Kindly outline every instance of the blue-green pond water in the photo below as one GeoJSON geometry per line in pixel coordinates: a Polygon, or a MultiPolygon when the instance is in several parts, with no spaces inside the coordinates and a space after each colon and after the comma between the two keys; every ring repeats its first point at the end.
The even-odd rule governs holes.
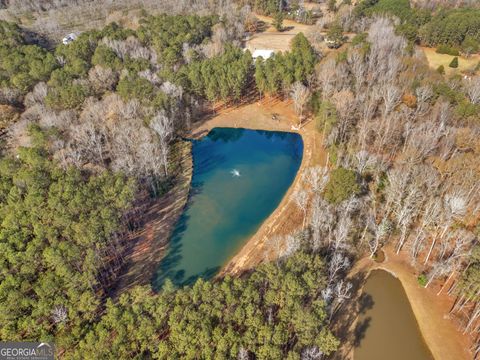
{"type": "Polygon", "coordinates": [[[161,261],[152,280],[153,289],[158,290],[168,277],[177,285],[192,284],[198,277],[211,278],[239,250],[249,237],[253,235],[263,222],[275,209],[294,180],[302,159],[303,143],[299,134],[292,133],[225,128],[214,128],[206,137],[193,141],[192,153],[193,157],[193,176],[188,203],[174,229],[165,258],[161,261]]]}

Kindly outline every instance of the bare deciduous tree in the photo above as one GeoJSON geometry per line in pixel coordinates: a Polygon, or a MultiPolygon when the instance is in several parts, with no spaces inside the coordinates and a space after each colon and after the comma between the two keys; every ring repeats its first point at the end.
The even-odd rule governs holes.
{"type": "Polygon", "coordinates": [[[305,108],[310,96],[310,90],[300,82],[295,82],[292,87],[290,94],[293,101],[296,114],[299,116],[299,124],[301,124],[303,120],[303,115],[305,108]]]}
{"type": "Polygon", "coordinates": [[[466,80],[465,86],[467,94],[470,100],[473,104],[479,104],[480,102],[480,76],[475,76],[468,80],[466,80]]]}
{"type": "Polygon", "coordinates": [[[296,204],[301,210],[303,214],[302,229],[306,228],[305,227],[306,215],[308,203],[308,199],[309,197],[306,191],[302,190],[299,190],[294,193],[293,197],[296,204]]]}
{"type": "Polygon", "coordinates": [[[150,126],[157,133],[159,140],[160,149],[162,156],[164,171],[165,175],[168,176],[168,165],[169,145],[171,138],[173,134],[173,123],[170,117],[167,116],[164,111],[161,111],[152,118],[150,126]]]}
{"type": "Polygon", "coordinates": [[[311,167],[305,170],[303,177],[304,181],[309,185],[314,193],[321,193],[328,182],[329,176],[327,167],[317,166],[315,167],[311,167]]]}
{"type": "Polygon", "coordinates": [[[301,353],[301,360],[318,360],[322,359],[323,355],[323,352],[316,346],[311,346],[303,349],[301,353]]]}

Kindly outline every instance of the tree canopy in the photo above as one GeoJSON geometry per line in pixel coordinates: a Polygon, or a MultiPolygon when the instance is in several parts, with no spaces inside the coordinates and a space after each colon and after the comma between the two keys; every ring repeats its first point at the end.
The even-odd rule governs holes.
{"type": "Polygon", "coordinates": [[[340,167],[331,171],[330,179],[325,188],[325,194],[324,192],[325,199],[331,203],[339,203],[360,192],[360,188],[357,182],[356,175],[354,171],[340,167]]]}
{"type": "Polygon", "coordinates": [[[75,357],[80,358],[93,353],[102,358],[146,358],[151,357],[163,359],[173,358],[192,359],[205,358],[234,359],[242,349],[259,359],[300,359],[301,350],[314,347],[326,354],[332,353],[338,346],[338,342],[327,328],[328,321],[324,302],[319,297],[319,292],[326,284],[324,260],[319,256],[300,252],[277,264],[271,263],[259,266],[252,273],[240,278],[227,277],[217,282],[199,280],[191,287],[175,290],[170,283],[166,283],[163,290],[154,296],[149,288],[137,288],[133,291],[123,295],[117,303],[108,302],[106,313],[75,350],[75,357]]]}
{"type": "Polygon", "coordinates": [[[101,175],[87,177],[75,168],[63,170],[49,160],[41,147],[20,149],[18,159],[5,158],[0,160],[0,299],[2,305],[0,335],[1,339],[20,340],[55,339],[59,346],[69,346],[84,333],[86,323],[92,321],[98,313],[100,305],[113,278],[109,269],[115,261],[120,247],[116,235],[121,229],[121,215],[128,207],[133,196],[134,184],[121,175],[114,175],[107,172],[101,175]]]}

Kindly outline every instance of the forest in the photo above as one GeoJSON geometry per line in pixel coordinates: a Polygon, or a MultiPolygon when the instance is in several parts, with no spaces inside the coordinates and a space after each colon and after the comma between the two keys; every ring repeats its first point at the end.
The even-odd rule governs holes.
{"type": "MultiPolygon", "coordinates": [[[[63,45],[54,38],[44,44],[31,33],[42,25],[38,17],[31,30],[10,20],[0,20],[0,338],[18,341],[54,340],[62,358],[111,358],[326,359],[341,346],[332,322],[353,293],[347,275],[358,259],[375,257],[384,246],[404,255],[419,274],[418,283],[428,289],[435,286],[455,299],[449,315],[472,340],[471,354],[480,357],[480,76],[477,72],[445,74],[429,67],[417,45],[439,47],[467,55],[477,54],[480,47],[480,10],[475,2],[366,0],[353,5],[348,1],[331,3],[331,11],[318,19],[315,28],[340,33],[340,48],[322,54],[311,34],[296,34],[288,51],[254,61],[250,52],[242,49],[246,27],[254,12],[272,16],[299,4],[275,0],[195,2],[179,0],[153,5],[144,0],[145,9],[161,9],[156,14],[145,11],[136,28],[113,22],[81,32],[75,41],[63,45]],[[303,213],[303,227],[291,235],[269,239],[269,246],[278,250],[277,258],[239,276],[197,281],[194,285],[176,289],[169,281],[155,294],[149,285],[130,289],[114,299],[110,295],[124,265],[129,234],[136,228],[141,196],[159,199],[175,184],[179,160],[175,149],[184,134],[217,103],[226,108],[254,99],[270,98],[292,102],[300,122],[312,118],[328,152],[330,167],[311,167],[302,177],[303,191],[293,195],[303,213]],[[357,34],[343,46],[345,32],[357,34]]],[[[0,2],[10,15],[33,11],[54,16],[80,7],[95,9],[93,1],[6,1],[0,2]]]]}
{"type": "MultiPolygon", "coordinates": [[[[124,261],[126,243],[137,198],[143,190],[157,197],[176,180],[170,176],[177,164],[172,160],[173,143],[207,101],[238,101],[253,80],[254,70],[251,54],[238,49],[239,32],[217,16],[182,16],[161,15],[146,17],[135,32],[112,23],[102,29],[83,32],[71,45],[60,44],[52,51],[29,43],[24,30],[12,23],[1,21],[2,77],[1,107],[6,110],[8,134],[4,137],[0,181],[1,296],[1,338],[15,340],[42,339],[54,341],[65,357],[83,358],[94,349],[96,354],[108,333],[123,333],[106,350],[106,357],[152,357],[167,358],[172,354],[185,358],[202,356],[224,358],[256,352],[260,358],[282,357],[297,358],[301,352],[332,353],[338,343],[329,330],[327,310],[318,296],[325,283],[322,258],[314,254],[303,254],[276,265],[268,265],[243,279],[226,279],[220,283],[198,282],[192,289],[176,290],[168,287],[156,296],[148,287],[123,294],[118,303],[107,301],[124,261]],[[126,319],[125,323],[112,324],[110,318],[119,314],[126,319]],[[197,344],[190,342],[191,334],[201,331],[203,335],[197,344]],[[218,322],[225,306],[232,309],[231,315],[218,322]],[[269,312],[270,316],[262,320],[258,315],[269,312]],[[210,348],[211,341],[219,342],[217,348],[210,348]],[[133,328],[147,328],[139,332],[128,331],[133,328]],[[154,340],[151,348],[146,348],[148,340],[154,340]]],[[[305,37],[299,36],[291,54],[285,54],[291,63],[285,86],[313,72],[314,60],[299,69],[303,53],[313,53],[305,37]]]]}

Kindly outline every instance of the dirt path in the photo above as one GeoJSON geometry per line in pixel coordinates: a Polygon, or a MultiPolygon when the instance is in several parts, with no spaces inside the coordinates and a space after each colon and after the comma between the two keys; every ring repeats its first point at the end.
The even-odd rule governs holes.
{"type": "Polygon", "coordinates": [[[134,234],[130,240],[132,246],[126,258],[125,268],[126,270],[119,278],[114,292],[114,296],[120,294],[126,290],[136,285],[144,285],[149,284],[159,262],[163,256],[172,230],[174,225],[181,214],[188,198],[193,167],[192,161],[192,157],[190,156],[191,146],[190,142],[183,141],[178,144],[178,150],[176,155],[181,159],[175,186],[162,197],[152,201],[148,205],[143,220],[144,225],[134,234]]]}
{"type": "Polygon", "coordinates": [[[322,137],[315,128],[313,121],[308,122],[300,131],[292,130],[292,125],[296,125],[298,120],[292,109],[290,101],[282,101],[271,99],[221,111],[218,115],[196,127],[192,132],[194,136],[198,134],[204,135],[211,129],[215,127],[239,127],[253,129],[298,132],[302,137],[304,144],[304,152],[301,164],[293,183],[276,209],[264,222],[256,233],[230,261],[219,274],[236,274],[253,267],[267,258],[271,254],[266,247],[266,240],[275,235],[285,235],[290,234],[301,228],[303,219],[303,214],[293,201],[292,196],[296,191],[302,188],[301,180],[302,174],[306,168],[316,165],[326,163],[326,153],[322,145],[322,137]],[[278,120],[272,120],[272,114],[277,114],[278,120]]]}
{"type": "Polygon", "coordinates": [[[453,320],[447,316],[453,300],[444,293],[437,297],[438,288],[425,289],[418,284],[414,269],[408,262],[403,254],[397,255],[390,249],[385,249],[386,259],[383,263],[378,263],[368,258],[364,258],[357,262],[349,277],[353,280],[355,291],[349,304],[341,310],[342,314],[336,321],[343,324],[337,327],[336,331],[342,339],[342,346],[336,359],[353,359],[353,344],[355,340],[356,318],[361,302],[362,294],[361,289],[370,271],[376,269],[387,270],[400,280],[407,296],[425,341],[436,360],[467,360],[473,358],[468,350],[470,345],[468,336],[463,336],[453,320]]]}

